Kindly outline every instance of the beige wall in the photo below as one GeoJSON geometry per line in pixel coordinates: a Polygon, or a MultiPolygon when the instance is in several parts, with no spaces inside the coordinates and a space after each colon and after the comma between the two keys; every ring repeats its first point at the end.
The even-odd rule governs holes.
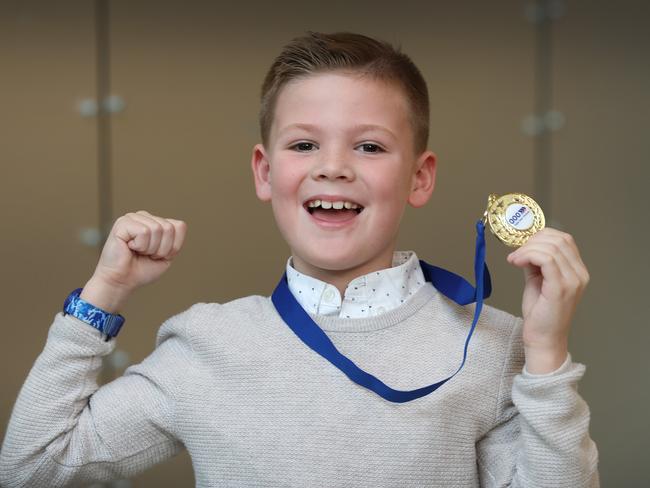
{"type": "MultiPolygon", "coordinates": [[[[259,87],[266,69],[285,41],[307,30],[352,30],[400,43],[420,67],[429,84],[432,105],[431,146],[439,156],[437,188],[428,207],[406,214],[399,248],[415,250],[424,259],[471,277],[474,223],[482,214],[488,192],[535,191],[533,138],[521,132],[521,120],[534,110],[534,26],[524,18],[522,1],[414,2],[255,2],[223,7],[220,2],[111,0],[110,5],[110,85],[126,101],[126,110],[111,116],[112,217],[140,209],[188,221],[189,233],[185,249],[163,280],[137,292],[123,313],[128,319],[117,346],[137,363],[151,351],[161,321],[199,301],[223,302],[245,294],[270,294],[289,253],[275,228],[269,208],[256,200],[249,168],[251,146],[258,141],[257,115],[259,87]]],[[[571,1],[553,28],[555,108],[565,113],[566,125],[552,135],[551,198],[548,210],[553,224],[575,235],[593,279],[577,315],[570,340],[573,358],[589,366],[579,390],[592,409],[592,435],[600,448],[602,486],[642,486],[650,483],[643,447],[647,442],[648,371],[644,353],[650,334],[645,326],[642,273],[649,271],[642,247],[648,236],[642,197],[649,172],[643,163],[650,149],[645,133],[649,115],[648,10],[642,2],[571,1]]],[[[2,275],[0,290],[4,317],[0,347],[0,437],[4,431],[17,392],[44,343],[48,327],[69,291],[84,284],[94,269],[99,249],[81,244],[79,230],[98,226],[97,119],[79,115],[76,103],[95,94],[95,28],[92,2],[0,1],[0,194],[2,275]]],[[[506,249],[489,237],[488,258],[496,288],[490,304],[520,314],[522,274],[505,263],[506,249]]],[[[191,486],[193,477],[188,455],[182,455],[133,479],[133,486],[191,486]]]]}

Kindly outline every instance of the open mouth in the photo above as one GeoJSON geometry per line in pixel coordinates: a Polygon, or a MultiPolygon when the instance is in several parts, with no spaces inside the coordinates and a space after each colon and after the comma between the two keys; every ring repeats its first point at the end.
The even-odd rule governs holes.
{"type": "Polygon", "coordinates": [[[309,200],[304,203],[305,209],[316,219],[328,222],[343,222],[351,219],[355,217],[363,211],[364,207],[355,202],[341,200],[337,201],[317,200],[309,200]]]}

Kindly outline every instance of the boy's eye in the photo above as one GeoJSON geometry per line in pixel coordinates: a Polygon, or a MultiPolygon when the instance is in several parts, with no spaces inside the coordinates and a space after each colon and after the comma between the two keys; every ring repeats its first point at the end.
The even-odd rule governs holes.
{"type": "Polygon", "coordinates": [[[384,151],[381,147],[376,144],[370,143],[365,143],[358,146],[358,147],[362,149],[363,152],[370,153],[376,153],[384,151]]]}
{"type": "Polygon", "coordinates": [[[307,142],[300,142],[290,147],[300,152],[309,152],[315,149],[315,145],[313,143],[307,142]]]}

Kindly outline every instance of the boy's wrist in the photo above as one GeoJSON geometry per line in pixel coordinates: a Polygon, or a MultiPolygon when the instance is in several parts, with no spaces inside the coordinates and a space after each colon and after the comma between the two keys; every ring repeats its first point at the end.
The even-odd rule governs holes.
{"type": "Polygon", "coordinates": [[[524,346],[525,356],[525,366],[528,373],[535,374],[547,374],[555,371],[564,364],[568,355],[568,346],[565,342],[554,346],[543,347],[537,346],[524,346]]]}
{"type": "Polygon", "coordinates": [[[81,292],[80,298],[96,307],[101,309],[108,313],[115,314],[122,310],[131,292],[132,291],[113,286],[94,276],[86,283],[81,292]]]}

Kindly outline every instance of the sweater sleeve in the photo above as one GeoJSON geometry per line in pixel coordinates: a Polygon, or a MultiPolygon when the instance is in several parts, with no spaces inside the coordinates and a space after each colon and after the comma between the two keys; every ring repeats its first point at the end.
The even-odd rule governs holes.
{"type": "Polygon", "coordinates": [[[177,454],[184,447],[174,434],[174,418],[177,390],[185,375],[193,374],[191,348],[183,331],[192,308],[165,321],[159,330],[156,349],[142,363],[129,367],[122,376],[99,388],[97,379],[103,358],[115,348],[115,338],[105,343],[99,331],[70,315],[57,314],[50,328],[44,349],[35,362],[16,400],[0,455],[0,487],[58,487],[129,477],[177,454]]]}
{"type": "Polygon", "coordinates": [[[522,320],[518,319],[513,328],[503,369],[497,403],[495,425],[477,444],[478,469],[482,487],[555,488],[596,488],[600,486],[598,470],[598,453],[596,445],[589,435],[590,414],[588,405],[578,393],[577,384],[587,368],[582,364],[573,362],[570,353],[563,365],[552,373],[537,375],[529,374],[524,365],[524,354],[522,338],[522,320]]]}

